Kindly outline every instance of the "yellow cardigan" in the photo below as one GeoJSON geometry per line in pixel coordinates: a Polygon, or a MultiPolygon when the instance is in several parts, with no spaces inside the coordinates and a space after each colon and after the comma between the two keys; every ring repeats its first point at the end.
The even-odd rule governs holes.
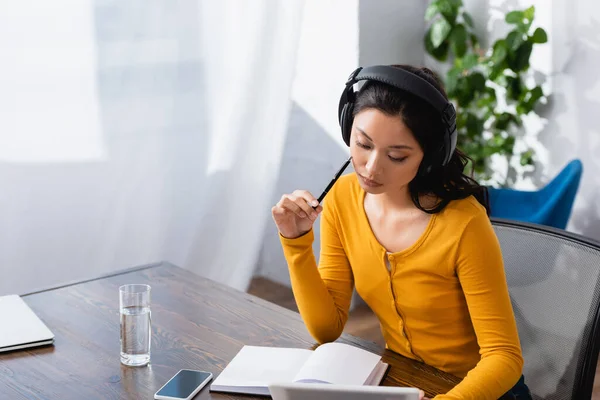
{"type": "Polygon", "coordinates": [[[499,243],[484,209],[473,197],[452,202],[439,213],[433,214],[424,233],[411,247],[396,253],[387,253],[372,232],[363,205],[365,194],[358,182],[355,173],[340,178],[326,198],[321,219],[321,249],[318,269],[312,248],[313,231],[293,240],[280,236],[290,273],[293,291],[302,317],[311,335],[320,343],[337,340],[347,320],[354,285],[357,291],[377,316],[388,348],[404,356],[418,360],[465,379],[447,394],[436,396],[436,400],[462,399],[495,400],[512,388],[522,374],[523,360],[514,315],[510,301],[499,243]],[[390,262],[391,272],[386,265],[386,256],[390,262]]]}

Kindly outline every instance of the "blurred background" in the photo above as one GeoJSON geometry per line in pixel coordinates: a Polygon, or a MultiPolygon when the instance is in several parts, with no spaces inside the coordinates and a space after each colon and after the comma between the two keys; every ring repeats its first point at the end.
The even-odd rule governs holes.
{"type": "MultiPolygon", "coordinates": [[[[515,202],[510,208],[523,211],[516,218],[556,226],[600,240],[599,170],[600,136],[595,118],[598,112],[600,45],[599,5],[593,0],[465,0],[461,1],[375,0],[128,0],[0,1],[0,295],[26,293],[161,260],[165,260],[243,291],[258,277],[287,287],[289,279],[270,209],[282,194],[302,187],[318,195],[348,156],[337,122],[337,104],[347,76],[359,65],[402,63],[428,66],[440,74],[460,112],[461,146],[474,157],[477,178],[515,202]],[[560,175],[572,160],[576,165],[560,175]]],[[[315,251],[320,245],[316,227],[315,251]]]]}

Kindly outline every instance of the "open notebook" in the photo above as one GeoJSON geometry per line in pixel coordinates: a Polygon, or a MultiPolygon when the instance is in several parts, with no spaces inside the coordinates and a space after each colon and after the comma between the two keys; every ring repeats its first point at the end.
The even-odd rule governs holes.
{"type": "Polygon", "coordinates": [[[345,385],[379,385],[388,368],[388,364],[382,362],[380,356],[353,346],[339,343],[328,343],[320,346],[314,351],[304,349],[244,346],[210,386],[211,391],[263,395],[269,395],[268,384],[287,382],[325,383],[345,385]]]}

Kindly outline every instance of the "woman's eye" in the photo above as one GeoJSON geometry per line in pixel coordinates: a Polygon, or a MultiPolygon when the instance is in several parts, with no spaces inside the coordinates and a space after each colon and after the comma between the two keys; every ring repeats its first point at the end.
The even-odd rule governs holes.
{"type": "Polygon", "coordinates": [[[391,160],[395,162],[401,162],[405,161],[408,157],[403,157],[397,158],[389,156],[390,160],[391,160]]]}
{"type": "Polygon", "coordinates": [[[355,142],[357,146],[362,148],[365,149],[370,149],[370,147],[369,146],[358,141],[355,142]]]}

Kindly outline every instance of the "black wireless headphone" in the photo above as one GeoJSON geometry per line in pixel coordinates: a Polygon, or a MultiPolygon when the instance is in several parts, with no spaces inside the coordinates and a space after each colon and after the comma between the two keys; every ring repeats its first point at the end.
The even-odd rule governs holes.
{"type": "MultiPolygon", "coordinates": [[[[442,158],[442,165],[446,165],[455,151],[457,139],[456,120],[456,112],[452,103],[446,100],[442,94],[431,84],[417,75],[403,69],[390,66],[378,65],[364,68],[359,67],[349,76],[339,102],[338,116],[344,142],[350,147],[350,138],[353,119],[353,111],[356,95],[353,85],[362,80],[372,80],[384,83],[411,93],[425,101],[438,111],[444,124],[443,143],[439,153],[442,158]]],[[[432,165],[428,165],[425,169],[430,170],[432,165]]]]}

